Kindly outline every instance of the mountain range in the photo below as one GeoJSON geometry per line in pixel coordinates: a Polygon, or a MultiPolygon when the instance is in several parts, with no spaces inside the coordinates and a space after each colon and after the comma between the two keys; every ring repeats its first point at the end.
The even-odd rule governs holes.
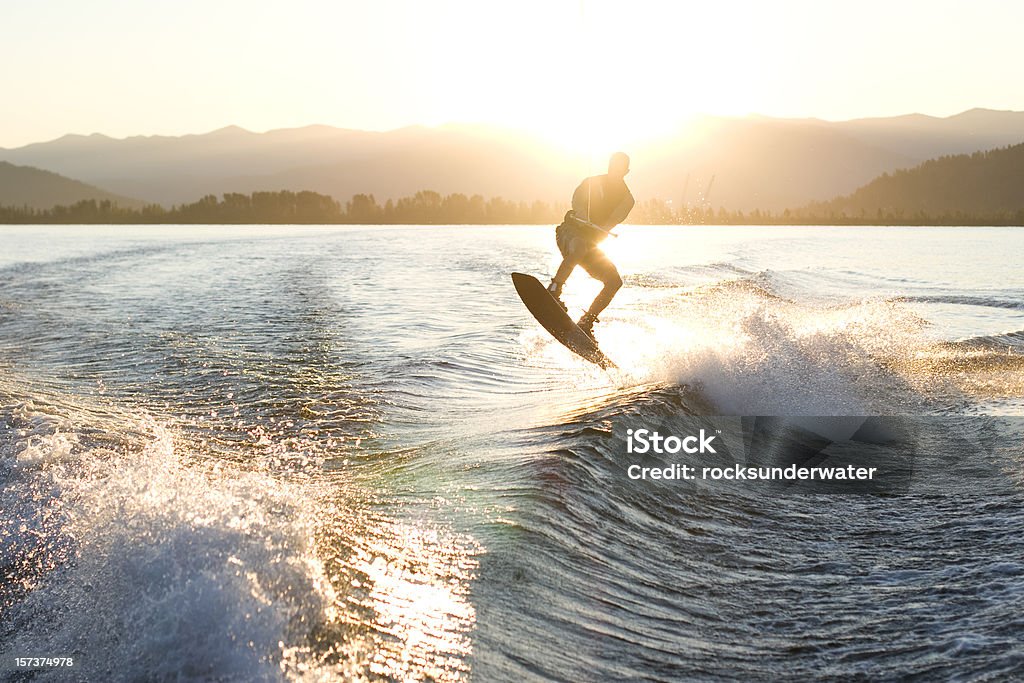
{"type": "MultiPolygon", "coordinates": [[[[585,174],[603,172],[561,149],[522,132],[483,126],[410,127],[386,132],[359,131],[318,125],[256,133],[232,126],[201,135],[112,138],[102,135],[67,135],[56,140],[0,150],[0,160],[59,173],[116,195],[164,205],[192,202],[205,195],[268,190],[310,190],[346,201],[357,193],[374,194],[379,202],[429,189],[445,194],[457,192],[527,201],[567,202],[572,190],[585,174]]],[[[627,150],[633,159],[629,183],[636,197],[671,200],[678,205],[712,205],[734,210],[766,209],[775,211],[850,194],[882,174],[908,168],[940,156],[973,152],[1024,142],[1024,113],[976,109],[942,119],[918,114],[837,122],[809,119],[704,116],[692,120],[672,134],[627,150]]]]}

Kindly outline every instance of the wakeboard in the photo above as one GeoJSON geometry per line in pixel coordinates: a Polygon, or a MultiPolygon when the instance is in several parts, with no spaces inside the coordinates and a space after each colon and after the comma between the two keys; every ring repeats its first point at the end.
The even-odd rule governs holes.
{"type": "Polygon", "coordinates": [[[558,341],[574,353],[604,369],[617,367],[599,348],[596,342],[579,327],[575,323],[542,283],[531,275],[513,272],[511,276],[517,292],[529,311],[542,326],[558,341]]]}

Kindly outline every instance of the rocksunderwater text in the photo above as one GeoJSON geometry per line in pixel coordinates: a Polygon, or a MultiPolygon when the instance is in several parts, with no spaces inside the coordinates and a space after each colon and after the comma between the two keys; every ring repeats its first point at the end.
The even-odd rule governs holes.
{"type": "Polygon", "coordinates": [[[634,464],[627,467],[627,474],[630,479],[679,480],[690,480],[694,479],[747,481],[748,480],[780,480],[855,481],[872,480],[877,471],[875,467],[857,467],[850,465],[843,467],[799,467],[795,464],[784,467],[751,467],[738,464],[722,467],[699,467],[682,464],[675,464],[662,467],[644,467],[634,464]]]}
{"type": "MultiPolygon", "coordinates": [[[[874,479],[877,471],[876,467],[840,466],[801,466],[796,464],[769,466],[756,466],[741,463],[709,466],[675,463],[655,467],[632,464],[626,468],[627,477],[634,480],[690,480],[694,479],[740,481],[804,480],[817,481],[861,481],[874,479]]],[[[627,453],[632,454],[717,454],[713,443],[716,437],[702,428],[698,434],[685,436],[663,435],[656,431],[630,428],[627,432],[627,453]]]]}

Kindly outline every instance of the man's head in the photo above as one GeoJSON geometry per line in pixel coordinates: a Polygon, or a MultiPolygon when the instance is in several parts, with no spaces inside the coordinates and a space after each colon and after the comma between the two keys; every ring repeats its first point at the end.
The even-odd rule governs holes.
{"type": "Polygon", "coordinates": [[[616,152],[609,158],[608,171],[608,175],[619,178],[623,178],[629,171],[630,158],[623,152],[616,152]]]}

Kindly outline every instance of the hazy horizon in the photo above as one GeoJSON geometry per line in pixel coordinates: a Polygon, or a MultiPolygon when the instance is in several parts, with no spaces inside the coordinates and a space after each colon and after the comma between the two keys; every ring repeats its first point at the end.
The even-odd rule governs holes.
{"type": "Polygon", "coordinates": [[[424,5],[407,1],[360,4],[317,2],[258,6],[232,1],[214,5],[188,0],[169,6],[125,5],[105,0],[87,5],[58,0],[7,7],[0,33],[0,55],[10,67],[1,79],[7,104],[0,116],[0,146],[9,149],[66,135],[99,133],[112,137],[195,134],[234,125],[256,132],[319,124],[366,131],[388,131],[412,125],[481,124],[523,131],[577,149],[618,146],[666,133],[696,115],[849,120],[919,113],[944,118],[973,108],[1024,111],[1024,94],[1007,87],[1024,52],[1015,34],[1024,17],[1024,8],[994,0],[971,4],[930,2],[825,4],[793,0],[768,6],[747,2],[667,6],[651,1],[630,5],[594,1],[534,2],[509,8],[455,0],[424,5]]]}
{"type": "MultiPolygon", "coordinates": [[[[87,137],[100,136],[113,140],[125,140],[135,138],[177,138],[189,136],[203,136],[233,129],[257,135],[277,132],[319,128],[328,128],[373,133],[390,133],[407,129],[423,129],[440,130],[448,128],[461,129],[485,128],[499,132],[535,137],[544,141],[545,136],[534,131],[509,125],[484,121],[453,121],[432,124],[422,123],[411,123],[393,128],[361,128],[317,122],[260,129],[254,129],[229,122],[208,130],[191,130],[178,133],[148,133],[144,132],[116,135],[100,130],[83,131],[71,130],[51,138],[30,141],[14,146],[0,145],[0,149],[12,150],[29,145],[56,141],[66,137],[87,137]]],[[[1020,110],[1004,109],[1000,110],[983,107],[971,107],[945,116],[914,111],[888,116],[868,116],[845,119],[829,119],[815,116],[797,117],[777,117],[756,112],[734,115],[699,112],[678,121],[675,130],[649,136],[647,140],[652,140],[681,132],[690,124],[703,118],[740,119],[790,121],[820,121],[824,123],[843,123],[862,121],[905,118],[917,116],[940,120],[953,118],[976,111],[996,113],[1024,113],[1024,109],[1020,110]]]]}

